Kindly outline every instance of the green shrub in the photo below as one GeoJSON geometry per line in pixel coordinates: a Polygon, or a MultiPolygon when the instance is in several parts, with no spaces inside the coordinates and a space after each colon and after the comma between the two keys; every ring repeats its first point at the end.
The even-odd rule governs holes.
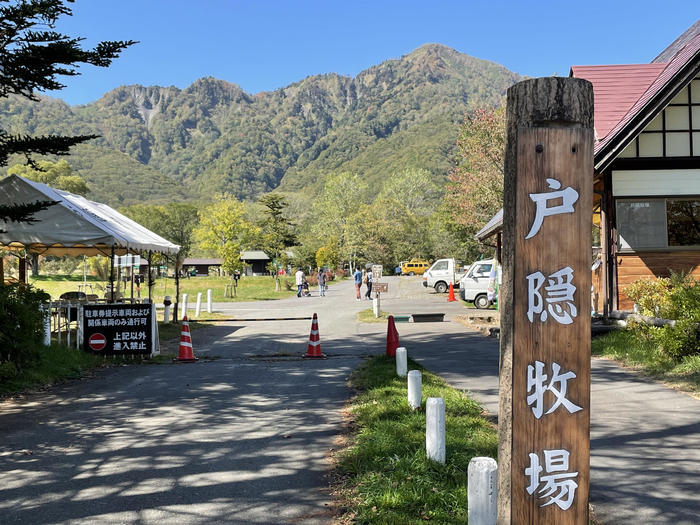
{"type": "Polygon", "coordinates": [[[694,318],[686,318],[676,321],[675,326],[667,326],[658,331],[656,339],[664,352],[676,361],[680,361],[685,357],[700,353],[700,328],[697,326],[700,321],[700,317],[694,318]]]}
{"type": "Polygon", "coordinates": [[[676,361],[680,361],[687,356],[700,354],[700,282],[690,275],[672,274],[670,279],[663,278],[653,281],[642,279],[636,281],[626,289],[626,294],[641,306],[641,313],[645,315],[654,315],[676,321],[673,326],[669,325],[659,328],[651,327],[642,323],[636,323],[629,325],[641,340],[653,342],[668,356],[676,361]]]}
{"type": "Polygon", "coordinates": [[[670,305],[667,314],[669,319],[682,319],[700,315],[700,282],[690,275],[678,274],[672,274],[670,281],[671,285],[669,295],[669,301],[670,305]]]}
{"type": "Polygon", "coordinates": [[[45,292],[36,290],[29,285],[23,286],[14,284],[0,287],[0,364],[7,363],[12,363],[19,372],[37,358],[37,353],[43,339],[43,313],[40,308],[42,303],[49,300],[49,296],[45,292]]]}
{"type": "Polygon", "coordinates": [[[670,292],[671,280],[667,278],[660,278],[653,280],[646,278],[642,278],[634,282],[624,289],[625,294],[639,306],[639,313],[648,316],[658,316],[663,317],[670,305],[670,292]]]}
{"type": "Polygon", "coordinates": [[[14,363],[10,362],[0,362],[0,383],[2,383],[17,376],[18,375],[18,371],[14,363]]]}

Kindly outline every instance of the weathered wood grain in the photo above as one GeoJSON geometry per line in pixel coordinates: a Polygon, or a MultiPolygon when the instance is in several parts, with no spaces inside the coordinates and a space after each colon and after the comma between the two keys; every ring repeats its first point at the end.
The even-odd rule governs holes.
{"type": "MultiPolygon", "coordinates": [[[[527,301],[527,297],[523,298],[521,289],[516,287],[515,266],[521,256],[516,243],[516,224],[524,218],[517,215],[523,203],[521,193],[517,190],[520,184],[518,134],[532,128],[575,130],[588,134],[589,146],[583,146],[577,158],[587,157],[588,171],[578,182],[590,195],[593,183],[592,152],[593,96],[591,83],[580,79],[553,77],[527,80],[509,88],[507,99],[506,151],[504,171],[503,278],[502,297],[499,402],[499,500],[498,523],[503,525],[514,523],[536,523],[545,521],[523,521],[534,519],[535,507],[534,498],[529,510],[524,510],[527,518],[522,518],[520,509],[513,513],[513,494],[524,490],[526,479],[522,468],[522,458],[513,459],[514,401],[514,353],[521,351],[519,334],[515,333],[516,312],[514,305],[518,302],[527,301]]],[[[590,255],[590,227],[591,199],[585,200],[577,210],[585,214],[585,222],[576,222],[568,227],[558,226],[556,238],[567,237],[571,239],[582,237],[585,241],[587,260],[590,255]]],[[[554,242],[551,246],[542,248],[542,253],[551,257],[560,255],[554,242]]],[[[582,296],[588,305],[590,284],[577,298],[579,305],[583,306],[582,296]]],[[[568,169],[565,162],[552,161],[548,169],[568,169]]],[[[586,272],[579,272],[590,281],[589,260],[586,261],[586,272]]],[[[561,432],[562,437],[568,436],[569,429],[555,428],[554,433],[561,432]]],[[[559,344],[569,344],[560,335],[551,340],[559,344]]],[[[587,490],[580,499],[587,503],[587,490]]],[[[517,387],[521,388],[522,377],[518,377],[517,387]]],[[[528,230],[532,217],[526,217],[528,230]]],[[[569,255],[569,248],[563,248],[563,254],[569,255]]],[[[588,399],[580,400],[588,408],[588,399]]],[[[571,159],[571,149],[566,159],[571,159]]],[[[584,479],[588,475],[586,465],[584,479]]],[[[588,313],[587,305],[582,311],[588,313]]],[[[584,140],[579,135],[575,140],[584,140]]],[[[543,177],[541,183],[547,185],[543,177]]],[[[583,513],[587,520],[587,510],[583,513]]]]}

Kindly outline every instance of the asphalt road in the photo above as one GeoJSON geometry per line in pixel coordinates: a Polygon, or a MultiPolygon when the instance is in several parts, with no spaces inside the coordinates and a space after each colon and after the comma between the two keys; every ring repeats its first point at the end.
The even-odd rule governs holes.
{"type": "MultiPolygon", "coordinates": [[[[193,333],[195,354],[212,359],[193,364],[126,366],[101,371],[94,377],[0,404],[0,523],[44,524],[119,523],[199,524],[330,523],[330,496],[327,491],[327,456],[343,424],[342,408],[349,395],[345,379],[365,356],[384,352],[386,326],[355,322],[355,312],[370,307],[370,301],[355,302],[351,282],[332,285],[327,296],[254,303],[223,303],[216,307],[236,318],[318,315],[322,349],[328,360],[304,360],[310,327],[310,321],[264,321],[229,323],[205,334],[193,333]]],[[[593,362],[591,499],[602,523],[698,523],[699,425],[698,401],[636,376],[600,359],[593,362]]],[[[496,414],[498,342],[469,332],[457,322],[396,324],[408,354],[480,400],[492,414],[496,414]]],[[[464,307],[423,290],[419,278],[390,278],[390,291],[382,297],[383,308],[394,313],[445,311],[449,319],[464,307]]]]}

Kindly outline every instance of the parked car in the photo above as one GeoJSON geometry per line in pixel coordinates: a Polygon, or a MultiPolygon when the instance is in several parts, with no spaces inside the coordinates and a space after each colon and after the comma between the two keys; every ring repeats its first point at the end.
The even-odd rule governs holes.
{"type": "Polygon", "coordinates": [[[409,261],[402,263],[401,268],[401,275],[422,275],[430,266],[430,262],[420,259],[413,259],[409,261]]]}
{"type": "MultiPolygon", "coordinates": [[[[493,265],[493,259],[485,259],[473,263],[467,272],[460,281],[460,298],[465,301],[473,301],[476,308],[487,308],[491,303],[488,298],[488,290],[491,272],[493,265]]],[[[500,272],[500,266],[496,269],[500,272]]]]}
{"type": "Polygon", "coordinates": [[[451,258],[437,259],[430,268],[424,273],[423,280],[423,287],[433,287],[437,293],[446,293],[451,283],[455,287],[459,287],[459,281],[466,273],[466,268],[462,267],[461,262],[451,258]]]}

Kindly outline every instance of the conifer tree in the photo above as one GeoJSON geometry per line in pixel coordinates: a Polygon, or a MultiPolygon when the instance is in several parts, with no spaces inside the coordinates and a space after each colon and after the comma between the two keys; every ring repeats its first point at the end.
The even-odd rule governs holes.
{"type": "MultiPolygon", "coordinates": [[[[56,23],[61,16],[72,16],[72,10],[68,6],[74,0],[0,0],[0,98],[17,95],[37,102],[37,92],[61,89],[66,86],[59,81],[60,76],[75,76],[79,74],[77,68],[81,63],[105,68],[126,48],[135,43],[134,41],[102,41],[93,49],[82,49],[81,44],[83,38],[68,36],[55,31],[56,23]]],[[[54,135],[31,136],[26,134],[13,134],[0,127],[0,166],[5,166],[12,154],[22,154],[33,165],[31,154],[67,155],[72,146],[96,137],[96,135],[64,136],[54,135]]],[[[0,220],[20,221],[45,208],[45,201],[11,208],[0,206],[0,220]]]]}

